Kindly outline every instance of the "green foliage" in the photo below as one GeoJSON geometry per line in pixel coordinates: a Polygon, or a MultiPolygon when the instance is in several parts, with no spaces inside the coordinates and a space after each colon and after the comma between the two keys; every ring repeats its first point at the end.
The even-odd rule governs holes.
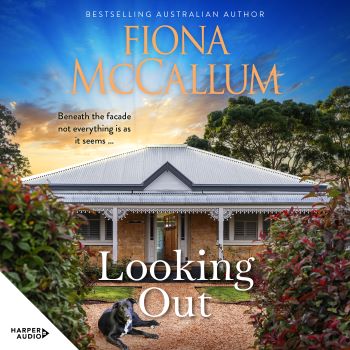
{"type": "Polygon", "coordinates": [[[91,287],[96,283],[101,276],[101,270],[98,266],[97,264],[93,264],[91,261],[91,257],[94,254],[90,252],[89,247],[85,247],[85,248],[82,252],[80,258],[81,266],[83,273],[85,277],[85,284],[91,287]]]}
{"type": "Polygon", "coordinates": [[[228,287],[214,287],[196,288],[198,289],[200,293],[204,293],[207,294],[215,300],[217,301],[229,303],[233,303],[249,301],[251,300],[251,296],[249,292],[243,291],[238,291],[232,286],[228,287]]]}
{"type": "Polygon", "coordinates": [[[332,197],[330,203],[312,211],[309,215],[304,216],[292,210],[283,212],[272,217],[271,235],[266,242],[267,246],[265,251],[261,254],[259,264],[263,271],[262,280],[256,287],[260,312],[255,315],[256,335],[258,339],[256,343],[259,349],[350,349],[350,200],[349,196],[335,189],[330,189],[327,194],[332,197]]]}
{"type": "Polygon", "coordinates": [[[315,131],[315,137],[309,140],[313,147],[310,150],[310,157],[313,161],[313,172],[316,173],[322,171],[328,174],[336,175],[339,179],[342,186],[346,191],[350,190],[350,87],[340,87],[332,91],[331,95],[324,101],[318,103],[318,107],[321,117],[319,122],[315,131]]]}
{"type": "Polygon", "coordinates": [[[76,232],[81,222],[80,218],[76,215],[76,208],[72,206],[68,207],[54,197],[47,187],[38,187],[32,190],[27,186],[23,186],[19,178],[11,175],[9,170],[0,168],[0,269],[16,286],[30,300],[80,349],[91,349],[92,335],[86,322],[86,316],[80,302],[88,291],[80,263],[81,246],[76,232]]]}
{"type": "MultiPolygon", "coordinates": [[[[88,284],[92,285],[101,278],[102,274],[102,270],[100,266],[91,263],[91,259],[89,257],[89,253],[85,253],[88,249],[85,250],[84,257],[82,267],[85,275],[89,281],[88,284]]],[[[123,282],[131,281],[126,273],[126,268],[129,263],[132,260],[124,258],[119,261],[118,264],[113,264],[111,259],[108,260],[107,265],[107,274],[108,278],[113,279],[118,278],[123,273],[123,282]]]]}
{"type": "MultiPolygon", "coordinates": [[[[218,268],[217,272],[217,276],[219,280],[220,281],[211,281],[211,283],[219,283],[226,282],[226,268],[224,265],[222,268],[218,268]]],[[[205,266],[205,278],[208,279],[212,279],[214,270],[212,264],[205,266]]],[[[234,265],[230,263],[231,267],[231,270],[229,271],[235,271],[235,266],[232,266],[234,265]]],[[[230,274],[233,276],[233,273],[230,274]]]]}
{"type": "Polygon", "coordinates": [[[135,293],[135,288],[133,287],[123,287],[103,286],[96,286],[85,296],[85,300],[95,300],[109,302],[114,302],[118,300],[134,297],[135,293]]]}
{"type": "Polygon", "coordinates": [[[15,118],[11,110],[0,104],[0,164],[4,164],[12,170],[16,174],[20,176],[26,176],[31,174],[29,168],[29,162],[27,158],[22,155],[19,149],[19,145],[11,142],[9,138],[15,135],[17,131],[20,126],[20,124],[15,118]]]}
{"type": "Polygon", "coordinates": [[[305,157],[307,153],[307,142],[312,136],[312,126],[317,119],[316,107],[308,104],[298,103],[288,100],[281,103],[265,99],[258,103],[246,96],[241,96],[236,99],[229,99],[227,107],[222,111],[216,111],[209,114],[204,136],[204,140],[199,139],[192,143],[193,147],[203,148],[198,146],[207,141],[214,152],[270,168],[295,174],[300,174],[307,168],[308,162],[305,157]]]}
{"type": "Polygon", "coordinates": [[[199,136],[193,135],[187,138],[185,142],[187,145],[192,147],[208,151],[212,150],[211,149],[211,147],[209,141],[198,137],[199,136]]]}
{"type": "Polygon", "coordinates": [[[213,111],[207,116],[208,120],[203,138],[193,135],[186,140],[187,144],[194,147],[211,151],[220,154],[288,173],[299,175],[330,175],[336,178],[344,190],[350,190],[350,86],[343,86],[335,89],[328,98],[313,105],[288,100],[281,103],[273,100],[264,99],[257,104],[251,97],[241,96],[236,99],[229,99],[227,107],[221,111],[213,111]]]}

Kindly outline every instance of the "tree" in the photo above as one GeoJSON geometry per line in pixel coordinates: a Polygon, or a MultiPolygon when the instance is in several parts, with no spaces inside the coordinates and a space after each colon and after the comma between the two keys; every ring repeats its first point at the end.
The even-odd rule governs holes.
{"type": "Polygon", "coordinates": [[[214,152],[270,168],[295,174],[300,174],[306,169],[311,158],[311,152],[307,153],[308,140],[312,137],[313,133],[312,127],[317,119],[317,111],[315,106],[288,100],[281,103],[265,99],[258,103],[246,96],[241,96],[236,99],[229,99],[227,108],[222,111],[216,111],[209,114],[204,136],[204,140],[199,138],[192,145],[203,145],[203,141],[207,140],[214,152]],[[306,160],[306,153],[310,157],[306,160]]]}
{"type": "Polygon", "coordinates": [[[16,120],[11,110],[0,104],[0,164],[3,164],[10,168],[14,174],[21,176],[26,176],[31,174],[29,169],[30,167],[28,159],[21,154],[18,143],[12,143],[9,138],[15,135],[20,126],[20,122],[16,120]]]}
{"type": "Polygon", "coordinates": [[[321,115],[318,125],[318,129],[314,137],[310,139],[311,143],[313,147],[310,151],[310,156],[313,160],[313,173],[325,172],[331,175],[335,175],[339,178],[342,188],[346,190],[350,190],[350,86],[336,88],[325,101],[316,103],[321,115]]]}
{"type": "Polygon", "coordinates": [[[185,144],[186,144],[192,147],[208,151],[212,150],[211,149],[211,147],[209,141],[198,137],[199,136],[193,135],[186,139],[185,144]]]}

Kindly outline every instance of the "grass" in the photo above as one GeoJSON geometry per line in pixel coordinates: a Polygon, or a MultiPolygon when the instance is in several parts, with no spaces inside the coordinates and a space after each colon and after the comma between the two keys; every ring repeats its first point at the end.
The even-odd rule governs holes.
{"type": "Polygon", "coordinates": [[[114,302],[117,300],[128,298],[130,297],[134,297],[136,290],[136,288],[132,287],[124,287],[102,286],[95,286],[88,294],[85,299],[88,300],[95,300],[107,302],[114,302]]]}
{"type": "Polygon", "coordinates": [[[233,286],[231,287],[226,287],[215,286],[211,287],[205,287],[197,288],[201,294],[202,293],[208,294],[211,297],[216,301],[225,302],[227,303],[246,302],[251,300],[251,296],[249,292],[243,291],[237,291],[233,286]]]}

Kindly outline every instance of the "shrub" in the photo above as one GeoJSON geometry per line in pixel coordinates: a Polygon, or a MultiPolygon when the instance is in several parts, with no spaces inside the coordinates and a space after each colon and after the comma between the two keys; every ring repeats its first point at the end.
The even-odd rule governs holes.
{"type": "MultiPolygon", "coordinates": [[[[102,268],[96,263],[92,263],[90,257],[96,254],[89,251],[88,247],[84,252],[83,256],[83,260],[82,267],[85,275],[87,279],[87,283],[92,286],[97,282],[98,282],[102,275],[102,268]]],[[[107,265],[107,272],[108,278],[113,279],[120,277],[121,273],[123,273],[123,281],[126,282],[131,281],[126,273],[126,268],[129,263],[132,260],[128,258],[122,258],[117,264],[113,264],[112,260],[108,258],[107,265]]]]}
{"type": "Polygon", "coordinates": [[[0,174],[0,269],[32,302],[80,349],[92,349],[92,335],[86,322],[86,315],[80,302],[88,290],[80,264],[80,255],[82,251],[76,232],[81,222],[75,207],[65,205],[56,198],[47,187],[38,187],[32,190],[27,186],[23,186],[19,178],[10,175],[9,171],[2,168],[0,174]]]}
{"type": "MultiPolygon", "coordinates": [[[[126,273],[126,270],[127,266],[131,261],[131,259],[127,258],[123,258],[117,265],[113,264],[111,260],[108,261],[107,269],[108,273],[108,277],[112,279],[120,277],[121,273],[123,273],[123,281],[126,282],[130,281],[130,279],[126,273]]],[[[99,276],[103,276],[101,272],[99,276]]]]}
{"type": "Polygon", "coordinates": [[[260,255],[259,262],[263,272],[263,279],[257,290],[260,312],[255,315],[255,333],[258,339],[256,343],[259,349],[349,349],[350,345],[350,253],[349,249],[350,237],[350,209],[349,196],[338,192],[333,189],[328,192],[331,197],[329,204],[323,205],[308,215],[302,215],[292,209],[271,217],[272,223],[270,236],[266,242],[267,246],[265,251],[260,255]]]}

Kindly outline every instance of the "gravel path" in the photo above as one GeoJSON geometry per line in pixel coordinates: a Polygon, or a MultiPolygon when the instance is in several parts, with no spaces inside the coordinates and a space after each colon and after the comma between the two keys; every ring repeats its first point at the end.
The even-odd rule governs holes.
{"type": "MultiPolygon", "coordinates": [[[[200,314],[200,303],[198,298],[199,294],[195,288],[195,284],[183,284],[165,283],[157,284],[153,283],[149,284],[141,284],[143,292],[146,288],[157,287],[161,288],[167,292],[170,298],[176,296],[180,297],[180,303],[185,304],[185,297],[193,297],[194,304],[193,308],[195,316],[190,318],[180,318],[175,315],[174,310],[174,303],[172,299],[169,310],[165,315],[156,320],[162,324],[154,329],[140,328],[152,333],[156,333],[160,336],[158,340],[148,339],[136,336],[128,336],[122,337],[122,341],[129,346],[130,350],[226,350],[244,350],[251,349],[254,342],[253,333],[253,327],[249,323],[249,314],[243,313],[250,310],[248,306],[233,304],[221,304],[207,301],[206,312],[212,315],[208,318],[203,318],[200,314]]],[[[112,304],[92,304],[85,306],[89,321],[95,336],[97,348],[102,350],[116,350],[117,348],[107,342],[97,328],[97,322],[101,313],[106,308],[112,304]]],[[[146,307],[149,313],[154,314],[158,314],[162,309],[163,305],[159,303],[161,296],[160,292],[156,291],[152,291],[147,295],[146,302],[146,307]]],[[[142,319],[150,319],[142,315],[138,305],[135,305],[135,311],[139,314],[142,319]]],[[[185,310],[186,304],[180,310],[185,310]]]]}

